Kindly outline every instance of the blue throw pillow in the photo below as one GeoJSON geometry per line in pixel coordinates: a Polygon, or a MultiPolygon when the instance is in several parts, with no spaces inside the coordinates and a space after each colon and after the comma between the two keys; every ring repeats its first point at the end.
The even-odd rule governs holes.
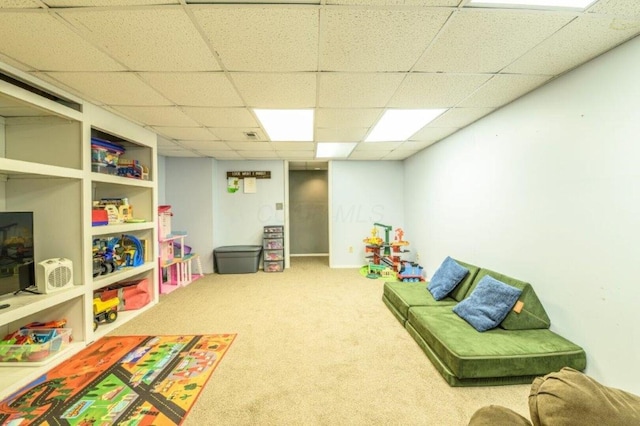
{"type": "Polygon", "coordinates": [[[453,307],[453,311],[479,331],[485,331],[496,327],[503,321],[517,301],[522,291],[516,288],[499,281],[486,274],[480,281],[469,297],[468,297],[453,307]]]}
{"type": "Polygon", "coordinates": [[[455,260],[448,256],[446,258],[434,274],[427,287],[429,291],[433,296],[435,300],[442,300],[462,281],[469,272],[469,270],[458,264],[455,260]]]}

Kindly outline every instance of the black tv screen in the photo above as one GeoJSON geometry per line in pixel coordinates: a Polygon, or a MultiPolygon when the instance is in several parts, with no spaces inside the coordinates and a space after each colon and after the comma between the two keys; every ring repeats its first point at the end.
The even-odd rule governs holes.
{"type": "Polygon", "coordinates": [[[17,292],[25,289],[35,284],[33,281],[34,273],[33,212],[0,212],[0,295],[17,292]]]}

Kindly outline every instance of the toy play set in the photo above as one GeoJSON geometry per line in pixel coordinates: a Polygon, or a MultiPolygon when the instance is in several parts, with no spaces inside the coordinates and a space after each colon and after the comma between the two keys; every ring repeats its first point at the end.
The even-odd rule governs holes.
{"type": "Polygon", "coordinates": [[[374,223],[370,236],[364,239],[366,256],[368,260],[367,267],[367,277],[373,279],[382,278],[396,278],[400,281],[413,282],[424,281],[423,273],[423,269],[420,265],[402,259],[402,254],[409,251],[403,248],[408,246],[409,242],[403,239],[404,233],[401,228],[395,229],[395,236],[393,241],[390,241],[390,232],[394,227],[378,223],[374,223]],[[383,228],[385,236],[384,239],[378,235],[378,228],[383,228]]]}
{"type": "Polygon", "coordinates": [[[131,178],[149,180],[149,170],[147,166],[141,164],[139,161],[122,157],[126,150],[123,146],[114,142],[92,137],[91,140],[91,147],[92,171],[100,173],[115,175],[131,178]]]}

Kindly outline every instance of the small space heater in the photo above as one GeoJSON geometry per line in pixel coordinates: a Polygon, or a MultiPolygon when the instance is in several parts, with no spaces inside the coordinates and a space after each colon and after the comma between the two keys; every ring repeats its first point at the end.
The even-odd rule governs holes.
{"type": "Polygon", "coordinates": [[[64,258],[51,258],[38,263],[36,270],[36,283],[38,292],[47,294],[65,289],[73,286],[73,270],[71,260],[64,258]]]}

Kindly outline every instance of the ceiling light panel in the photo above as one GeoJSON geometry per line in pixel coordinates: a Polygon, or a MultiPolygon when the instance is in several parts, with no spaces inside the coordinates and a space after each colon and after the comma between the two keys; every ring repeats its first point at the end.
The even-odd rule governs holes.
{"type": "Polygon", "coordinates": [[[454,14],[435,42],[416,64],[414,70],[432,72],[479,73],[496,73],[568,23],[574,16],[570,14],[549,14],[531,11],[495,10],[463,10],[454,14]]]}
{"type": "Polygon", "coordinates": [[[451,10],[434,8],[421,10],[417,9],[406,10],[385,8],[381,9],[341,8],[328,8],[323,10],[323,34],[320,52],[320,69],[334,71],[392,72],[394,71],[409,71],[424,50],[436,35],[451,13],[451,10]]]}
{"type": "Polygon", "coordinates": [[[318,143],[316,151],[316,158],[347,158],[351,153],[356,146],[358,144],[356,143],[325,142],[327,143],[318,143]]]}
{"type": "Polygon", "coordinates": [[[319,20],[319,8],[301,7],[265,7],[237,5],[229,8],[193,8],[192,12],[215,50],[219,55],[226,69],[230,71],[317,71],[319,20]]]}
{"type": "Polygon", "coordinates": [[[365,142],[383,142],[404,141],[430,122],[443,113],[446,109],[391,109],[386,111],[365,140],[365,142]]]}
{"type": "Polygon", "coordinates": [[[255,113],[269,137],[271,141],[313,141],[314,112],[312,109],[287,110],[277,109],[253,109],[255,113]]]}
{"type": "Polygon", "coordinates": [[[551,10],[565,9],[583,11],[597,0],[469,0],[465,6],[480,7],[515,8],[525,8],[551,10]]]}

